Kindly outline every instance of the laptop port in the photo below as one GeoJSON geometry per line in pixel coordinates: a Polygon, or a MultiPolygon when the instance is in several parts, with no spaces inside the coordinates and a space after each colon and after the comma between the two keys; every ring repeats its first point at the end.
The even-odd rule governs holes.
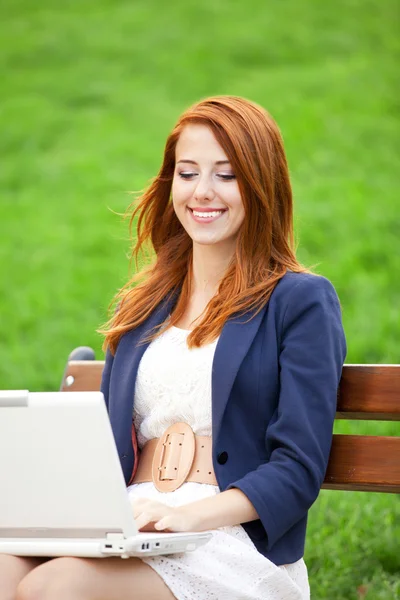
{"type": "Polygon", "coordinates": [[[158,543],[157,541],[155,544],[156,547],[159,547],[160,545],[159,541],[158,543]]]}
{"type": "Polygon", "coordinates": [[[112,544],[105,544],[105,548],[110,549],[112,548],[112,544]]]}

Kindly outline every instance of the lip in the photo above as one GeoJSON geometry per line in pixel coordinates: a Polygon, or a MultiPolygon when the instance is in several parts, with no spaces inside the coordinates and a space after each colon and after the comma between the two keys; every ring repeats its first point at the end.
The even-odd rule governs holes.
{"type": "Polygon", "coordinates": [[[228,209],[222,208],[206,207],[187,207],[192,218],[196,223],[206,224],[211,223],[219,219],[228,209]],[[217,212],[221,213],[216,216],[210,217],[197,217],[193,211],[201,213],[205,213],[219,211],[217,212]]]}
{"type": "Polygon", "coordinates": [[[188,207],[190,211],[203,212],[223,211],[224,211],[228,210],[227,209],[223,207],[188,207]]]}

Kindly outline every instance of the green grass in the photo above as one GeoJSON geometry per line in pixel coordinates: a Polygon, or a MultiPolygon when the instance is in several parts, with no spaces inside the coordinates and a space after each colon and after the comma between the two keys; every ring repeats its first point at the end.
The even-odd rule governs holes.
{"type": "MultiPolygon", "coordinates": [[[[51,1],[3,0],[0,27],[1,96],[0,243],[0,388],[57,389],[68,352],[77,345],[92,345],[100,355],[101,339],[95,331],[106,316],[107,304],[127,277],[127,230],[118,216],[130,201],[128,191],[142,189],[158,168],[165,138],[181,111],[199,98],[219,93],[244,95],[264,105],[278,121],[285,139],[296,202],[296,219],[300,259],[331,279],[340,296],[348,342],[348,362],[399,362],[400,255],[398,246],[400,222],[396,192],[399,182],[398,146],[399,122],[395,90],[398,51],[397,2],[299,0],[171,2],[144,0],[51,1]]],[[[395,545],[400,512],[399,499],[391,495],[323,493],[311,512],[306,555],[315,600],[391,599],[400,593],[400,560],[395,545]]],[[[396,435],[399,430],[395,424],[357,425],[356,429],[396,435]]]]}

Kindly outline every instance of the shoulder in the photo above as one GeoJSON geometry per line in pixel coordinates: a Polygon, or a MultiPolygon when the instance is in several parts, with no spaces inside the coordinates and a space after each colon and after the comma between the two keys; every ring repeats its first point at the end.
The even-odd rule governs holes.
{"type": "Polygon", "coordinates": [[[301,273],[287,272],[277,284],[271,296],[271,300],[282,305],[287,305],[293,302],[300,302],[308,299],[313,300],[320,299],[333,300],[337,301],[337,295],[334,287],[328,279],[322,276],[309,273],[301,273]]]}
{"type": "Polygon", "coordinates": [[[321,321],[334,321],[339,325],[341,321],[341,309],[338,297],[334,287],[330,281],[325,277],[308,273],[299,273],[289,272],[279,281],[272,294],[270,300],[270,308],[274,313],[278,328],[284,330],[293,323],[306,323],[309,327],[309,316],[312,322],[317,323],[321,321]]]}

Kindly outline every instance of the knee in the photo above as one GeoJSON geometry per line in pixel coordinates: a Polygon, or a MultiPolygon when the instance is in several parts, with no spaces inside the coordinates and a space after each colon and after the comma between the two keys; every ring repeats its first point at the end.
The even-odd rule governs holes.
{"type": "Polygon", "coordinates": [[[54,559],[31,572],[19,583],[16,592],[15,600],[61,600],[65,598],[72,598],[79,600],[80,596],[79,583],[79,558],[64,558],[54,559]]]}
{"type": "Polygon", "coordinates": [[[36,566],[36,563],[32,560],[5,554],[0,554],[0,600],[15,600],[17,586],[22,579],[26,576],[28,572],[36,566]]]}
{"type": "Polygon", "coordinates": [[[42,577],[35,574],[31,573],[21,580],[16,589],[15,600],[40,600],[45,599],[43,595],[45,582],[42,577]]]}

